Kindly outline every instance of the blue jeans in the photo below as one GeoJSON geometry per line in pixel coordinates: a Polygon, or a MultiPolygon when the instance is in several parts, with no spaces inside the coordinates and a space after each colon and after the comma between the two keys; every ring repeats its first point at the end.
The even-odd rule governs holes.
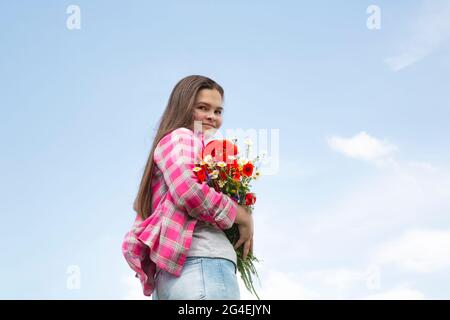
{"type": "Polygon", "coordinates": [[[240,300],[240,294],[235,265],[232,261],[222,258],[198,257],[187,257],[179,278],[163,270],[159,270],[155,276],[155,289],[152,295],[152,300],[240,300]]]}

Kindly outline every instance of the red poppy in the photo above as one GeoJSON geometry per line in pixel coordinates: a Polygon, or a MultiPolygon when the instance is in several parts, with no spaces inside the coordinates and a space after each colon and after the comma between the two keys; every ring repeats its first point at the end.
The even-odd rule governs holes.
{"type": "Polygon", "coordinates": [[[207,155],[211,155],[216,162],[221,161],[228,163],[231,163],[235,160],[231,160],[227,157],[232,156],[236,156],[238,153],[238,149],[235,144],[228,140],[224,139],[225,140],[215,140],[211,141],[207,144],[202,152],[202,159],[207,155]]]}
{"type": "Polygon", "coordinates": [[[252,205],[256,202],[256,196],[252,193],[247,193],[245,197],[246,203],[247,206],[252,205]]]}
{"type": "Polygon", "coordinates": [[[233,176],[233,178],[235,181],[239,181],[241,176],[239,173],[240,172],[235,172],[233,176]]]}
{"type": "Polygon", "coordinates": [[[196,173],[198,180],[200,183],[204,182],[206,179],[206,174],[205,170],[202,169],[197,172],[196,173]]]}
{"type": "Polygon", "coordinates": [[[248,163],[243,166],[243,174],[248,177],[252,175],[253,171],[253,164],[249,163],[248,163]]]}

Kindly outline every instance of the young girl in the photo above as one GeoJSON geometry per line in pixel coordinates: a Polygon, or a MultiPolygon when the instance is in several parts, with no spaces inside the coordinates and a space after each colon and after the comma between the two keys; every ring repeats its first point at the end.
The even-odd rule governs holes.
{"type": "Polygon", "coordinates": [[[123,254],[143,286],[144,295],[152,295],[153,300],[172,299],[241,299],[237,279],[236,253],[234,249],[244,245],[244,259],[253,248],[253,222],[251,214],[228,196],[218,192],[204,183],[200,184],[192,170],[204,145],[205,133],[210,133],[220,128],[222,121],[222,103],[224,92],[221,86],[205,76],[192,75],[180,80],[173,89],[166,108],[163,114],[145,167],[137,197],[133,206],[137,216],[132,229],[126,234],[122,247],[123,254]],[[234,223],[238,224],[240,238],[233,249],[223,230],[231,228],[234,223]]]}

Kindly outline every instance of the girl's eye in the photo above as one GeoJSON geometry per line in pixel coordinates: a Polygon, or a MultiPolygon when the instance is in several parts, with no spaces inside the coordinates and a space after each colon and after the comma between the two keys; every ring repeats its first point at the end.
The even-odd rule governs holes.
{"type": "Polygon", "coordinates": [[[216,111],[216,113],[221,114],[222,114],[222,111],[216,111]]]}

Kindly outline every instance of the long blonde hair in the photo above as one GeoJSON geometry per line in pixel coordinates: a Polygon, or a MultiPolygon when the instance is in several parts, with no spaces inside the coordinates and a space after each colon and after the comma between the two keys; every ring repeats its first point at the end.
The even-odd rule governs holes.
{"type": "Polygon", "coordinates": [[[198,92],[203,89],[214,89],[218,90],[223,100],[224,92],[222,87],[210,78],[199,75],[191,75],[180,80],[175,86],[172,91],[166,108],[161,117],[156,135],[153,142],[152,147],[147,160],[140,184],[138,193],[134,203],[133,208],[143,220],[152,214],[152,192],[151,188],[154,163],[153,159],[156,146],[165,135],[180,127],[191,127],[193,120],[194,105],[198,92]]]}

